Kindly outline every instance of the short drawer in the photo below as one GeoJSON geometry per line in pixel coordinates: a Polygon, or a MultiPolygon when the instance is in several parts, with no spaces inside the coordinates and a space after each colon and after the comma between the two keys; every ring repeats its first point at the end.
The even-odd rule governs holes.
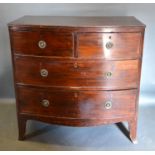
{"type": "Polygon", "coordinates": [[[73,55],[73,37],[71,33],[56,33],[49,31],[45,31],[41,32],[37,31],[12,31],[11,33],[12,49],[16,54],[33,55],[47,56],[64,57],[72,57],[73,55]]]}
{"type": "Polygon", "coordinates": [[[79,33],[77,39],[78,37],[78,45],[77,49],[78,53],[78,57],[83,58],[95,58],[114,59],[130,59],[137,58],[141,57],[140,44],[141,46],[141,33],[79,33]]]}
{"type": "Polygon", "coordinates": [[[128,117],[132,116],[135,112],[136,98],[137,90],[114,91],[85,91],[73,92],[68,90],[64,91],[56,91],[52,89],[40,89],[36,88],[24,87],[20,86],[22,87],[17,87],[19,105],[20,113],[26,113],[36,115],[43,115],[48,116],[73,118],[90,119],[115,119],[119,117],[128,117]]]}
{"type": "Polygon", "coordinates": [[[16,82],[22,84],[34,85],[39,86],[44,86],[73,87],[94,87],[111,90],[112,89],[120,89],[137,88],[138,84],[139,72],[139,60],[116,61],[86,61],[88,62],[82,61],[55,61],[50,59],[36,58],[19,57],[15,57],[15,72],[16,82]]]}

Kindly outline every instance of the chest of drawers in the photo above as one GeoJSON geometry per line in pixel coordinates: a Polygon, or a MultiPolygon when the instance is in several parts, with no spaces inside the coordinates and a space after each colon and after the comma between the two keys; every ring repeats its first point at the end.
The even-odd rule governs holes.
{"type": "Polygon", "coordinates": [[[17,110],[19,133],[19,140],[23,140],[25,137],[26,120],[36,120],[49,123],[72,126],[87,126],[98,125],[128,121],[130,137],[134,143],[136,140],[137,117],[138,105],[138,101],[140,85],[140,79],[145,25],[133,17],[53,17],[25,16],[8,24],[10,36],[15,87],[17,110]]]}

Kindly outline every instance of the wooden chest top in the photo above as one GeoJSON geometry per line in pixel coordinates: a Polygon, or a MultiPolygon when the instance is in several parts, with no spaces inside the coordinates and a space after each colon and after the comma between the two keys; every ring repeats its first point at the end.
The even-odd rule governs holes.
{"type": "Polygon", "coordinates": [[[59,16],[25,16],[8,24],[10,25],[8,26],[43,26],[41,27],[57,26],[76,27],[121,27],[119,26],[126,27],[134,26],[137,27],[144,27],[146,26],[134,17],[132,16],[110,16],[95,17],[97,16],[91,17],[87,16],[83,17],[79,17],[59,16]]]}

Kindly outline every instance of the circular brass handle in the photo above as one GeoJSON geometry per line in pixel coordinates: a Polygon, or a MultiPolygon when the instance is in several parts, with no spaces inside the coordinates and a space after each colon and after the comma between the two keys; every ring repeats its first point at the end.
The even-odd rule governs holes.
{"type": "Polygon", "coordinates": [[[111,42],[107,42],[105,46],[106,46],[107,49],[111,49],[113,47],[113,43],[111,42]]]}
{"type": "Polygon", "coordinates": [[[47,77],[48,75],[48,70],[44,69],[42,69],[41,68],[40,73],[42,77],[47,77]]]}
{"type": "Polygon", "coordinates": [[[112,76],[112,72],[106,72],[106,77],[108,78],[112,76]]]}
{"type": "Polygon", "coordinates": [[[49,100],[44,99],[45,100],[42,100],[41,104],[43,105],[41,106],[48,107],[50,103],[49,100]]]}
{"type": "Polygon", "coordinates": [[[41,39],[38,43],[39,48],[44,49],[46,46],[46,42],[42,40],[41,39]]]}
{"type": "Polygon", "coordinates": [[[105,109],[109,110],[110,109],[112,108],[112,102],[111,101],[107,101],[105,104],[105,109]]]}

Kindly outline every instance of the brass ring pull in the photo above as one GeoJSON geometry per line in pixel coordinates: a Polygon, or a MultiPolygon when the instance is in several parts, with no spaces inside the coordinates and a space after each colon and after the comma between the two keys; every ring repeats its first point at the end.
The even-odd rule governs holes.
{"type": "Polygon", "coordinates": [[[106,75],[107,78],[110,78],[112,76],[112,72],[107,72],[106,75]]]}
{"type": "Polygon", "coordinates": [[[105,109],[109,110],[110,109],[112,108],[112,102],[111,101],[107,101],[105,104],[105,109]]]}
{"type": "Polygon", "coordinates": [[[46,42],[42,40],[41,39],[38,43],[39,48],[44,49],[46,46],[46,42]]]}
{"type": "Polygon", "coordinates": [[[111,49],[113,47],[113,43],[111,42],[107,42],[105,46],[106,46],[107,49],[111,49]]]}
{"type": "Polygon", "coordinates": [[[48,107],[50,104],[49,100],[44,99],[45,100],[42,100],[41,104],[43,105],[41,106],[48,107]]]}
{"type": "Polygon", "coordinates": [[[47,77],[48,75],[48,70],[44,69],[42,69],[41,68],[40,73],[42,77],[47,77]]]}

